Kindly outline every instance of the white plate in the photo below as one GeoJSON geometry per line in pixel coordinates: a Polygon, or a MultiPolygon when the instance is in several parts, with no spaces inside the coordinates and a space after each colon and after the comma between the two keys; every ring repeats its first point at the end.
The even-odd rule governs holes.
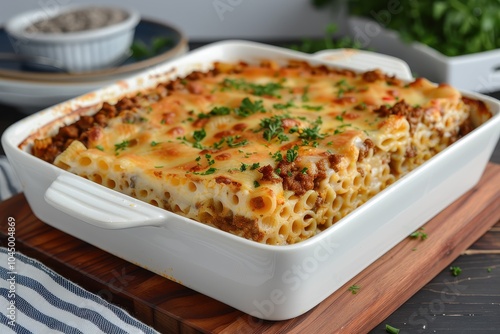
{"type": "MultiPolygon", "coordinates": [[[[24,113],[29,114],[108,85],[151,67],[159,66],[187,52],[188,48],[187,40],[182,32],[168,24],[149,20],[143,19],[136,28],[134,39],[134,43],[139,43],[151,48],[155,38],[159,37],[170,38],[172,44],[161,49],[158,54],[152,54],[140,59],[129,58],[119,67],[79,73],[54,73],[30,70],[25,68],[18,64],[4,61],[0,61],[0,103],[10,105],[18,108],[24,113]]],[[[4,29],[0,28],[0,53],[14,53],[13,48],[4,29]]]]}

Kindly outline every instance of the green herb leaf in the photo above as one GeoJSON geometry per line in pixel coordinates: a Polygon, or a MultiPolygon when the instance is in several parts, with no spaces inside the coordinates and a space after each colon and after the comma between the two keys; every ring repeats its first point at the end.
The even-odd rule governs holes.
{"type": "Polygon", "coordinates": [[[302,108],[309,110],[315,111],[319,111],[323,109],[323,106],[318,106],[306,105],[302,105],[302,108]]]}
{"type": "Polygon", "coordinates": [[[122,151],[126,149],[129,146],[130,142],[129,140],[123,140],[122,142],[114,145],[115,147],[115,153],[118,154],[122,151]]]}
{"type": "MultiPolygon", "coordinates": [[[[269,142],[274,138],[278,137],[278,136],[283,134],[284,130],[283,126],[282,125],[282,120],[284,116],[273,116],[273,117],[261,119],[260,123],[260,127],[259,131],[264,129],[263,133],[263,137],[269,142]]],[[[283,141],[284,137],[281,137],[280,141],[283,141]]]]}
{"type": "Polygon", "coordinates": [[[353,294],[357,294],[359,292],[360,288],[361,287],[357,285],[353,285],[349,287],[348,290],[349,291],[353,294]]]}
{"type": "Polygon", "coordinates": [[[266,84],[256,84],[248,82],[243,79],[231,79],[227,78],[223,81],[222,85],[227,88],[246,91],[254,95],[261,96],[274,96],[279,97],[278,91],[283,88],[282,84],[280,83],[271,82],[266,84]]]}
{"type": "Polygon", "coordinates": [[[201,175],[207,175],[214,174],[217,170],[216,168],[212,167],[211,167],[206,171],[198,174],[201,175]]]}
{"type": "Polygon", "coordinates": [[[451,265],[450,270],[453,276],[455,276],[455,277],[460,275],[462,271],[462,269],[458,266],[452,266],[451,265]]]}
{"type": "Polygon", "coordinates": [[[282,153],[279,151],[276,152],[272,155],[274,156],[272,156],[276,163],[277,162],[281,162],[283,159],[282,153]]]}
{"type": "Polygon", "coordinates": [[[386,323],[385,328],[386,332],[390,334],[398,334],[400,331],[400,329],[393,327],[387,324],[386,323]]]}
{"type": "Polygon", "coordinates": [[[425,229],[421,228],[420,229],[416,231],[411,234],[410,235],[411,238],[415,238],[416,239],[421,238],[419,239],[424,240],[428,238],[428,235],[424,232],[422,231],[425,229]]]}
{"type": "Polygon", "coordinates": [[[241,136],[234,136],[236,137],[231,136],[226,138],[227,145],[231,148],[233,148],[245,146],[248,144],[248,140],[246,139],[241,139],[241,136]]]}
{"type": "Polygon", "coordinates": [[[265,112],[265,110],[263,106],[263,102],[262,100],[258,100],[253,102],[247,97],[242,100],[242,101],[239,108],[235,108],[234,110],[235,114],[241,117],[247,117],[254,114],[258,112],[265,112]]]}
{"type": "Polygon", "coordinates": [[[206,137],[206,133],[205,129],[201,129],[193,132],[193,138],[196,142],[200,142],[201,141],[206,137]]]}
{"type": "Polygon", "coordinates": [[[160,53],[164,48],[172,46],[174,42],[172,38],[168,37],[160,36],[161,37],[156,37],[152,39],[152,54],[155,55],[160,53]]]}
{"type": "Polygon", "coordinates": [[[274,104],[273,103],[273,108],[280,110],[287,109],[291,107],[295,107],[295,106],[292,101],[289,101],[285,104],[280,104],[282,103],[274,104]]]}
{"type": "Polygon", "coordinates": [[[286,154],[286,158],[288,162],[293,162],[297,159],[298,155],[298,152],[299,148],[296,144],[293,148],[287,150],[286,154]]]}

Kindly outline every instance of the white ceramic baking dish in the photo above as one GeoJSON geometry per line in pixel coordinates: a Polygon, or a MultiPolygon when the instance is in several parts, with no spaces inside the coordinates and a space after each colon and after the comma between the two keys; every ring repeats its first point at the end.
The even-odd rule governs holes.
{"type": "MultiPolygon", "coordinates": [[[[194,51],[174,61],[111,86],[61,104],[32,115],[11,126],[3,135],[2,142],[7,155],[22,182],[27,199],[34,212],[42,221],[111,253],[173,280],[259,318],[273,320],[281,320],[295,317],[311,309],[473,186],[479,179],[499,137],[500,127],[500,102],[478,94],[464,93],[486,103],[494,114],[493,118],[418,168],[389,187],[327,230],[306,241],[291,246],[271,246],[247,240],[168,212],[78,177],[36,158],[18,147],[30,133],[45,132],[44,126],[61,117],[69,121],[74,118],[73,110],[83,107],[91,107],[102,100],[116,100],[125,92],[156,85],[158,80],[188,73],[193,70],[206,68],[215,60],[232,61],[241,60],[297,58],[316,63],[324,62],[306,54],[249,42],[232,41],[217,43],[194,51]]],[[[387,65],[402,76],[407,76],[406,69],[388,59],[389,64],[364,62],[354,67],[383,67],[387,65]]],[[[357,62],[344,61],[348,66],[357,62]]]]}

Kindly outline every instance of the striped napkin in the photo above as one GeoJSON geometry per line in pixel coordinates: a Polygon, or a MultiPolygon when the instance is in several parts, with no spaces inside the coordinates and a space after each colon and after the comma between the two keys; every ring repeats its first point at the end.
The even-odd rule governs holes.
{"type": "Polygon", "coordinates": [[[87,291],[64,278],[45,266],[41,263],[18,252],[10,253],[8,248],[0,247],[0,333],[90,333],[94,334],[103,333],[122,334],[145,333],[159,333],[140,322],[121,309],[109,303],[100,297],[87,291]]]}

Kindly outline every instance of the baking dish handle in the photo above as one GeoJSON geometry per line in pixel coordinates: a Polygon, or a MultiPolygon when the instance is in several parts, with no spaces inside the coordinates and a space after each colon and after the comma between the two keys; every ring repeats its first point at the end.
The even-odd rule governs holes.
{"type": "Polygon", "coordinates": [[[53,207],[73,217],[95,226],[106,229],[122,229],[135,227],[154,226],[159,226],[165,221],[166,217],[165,211],[138,200],[125,198],[125,196],[112,190],[84,179],[78,176],[61,174],[49,187],[45,193],[45,201],[53,207]]]}
{"type": "Polygon", "coordinates": [[[331,63],[335,65],[353,68],[363,71],[373,70],[375,68],[379,68],[390,75],[394,75],[399,78],[405,80],[413,80],[413,77],[410,68],[406,62],[398,58],[374,52],[355,49],[330,49],[317,52],[313,54],[313,58],[331,63]]]}

